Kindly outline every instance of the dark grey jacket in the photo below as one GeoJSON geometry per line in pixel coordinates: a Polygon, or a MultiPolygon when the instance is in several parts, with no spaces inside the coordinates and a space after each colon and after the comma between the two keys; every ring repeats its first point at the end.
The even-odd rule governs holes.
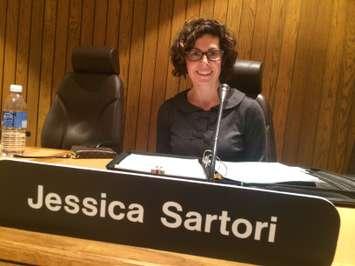
{"type": "MultiPolygon", "coordinates": [[[[201,157],[204,151],[213,147],[213,140],[218,112],[218,106],[213,107],[210,111],[205,111],[191,104],[187,100],[187,95],[188,89],[163,103],[159,110],[157,126],[157,152],[179,155],[187,155],[201,157]]],[[[234,88],[226,100],[223,112],[218,145],[218,155],[221,160],[228,161],[259,161],[263,159],[266,138],[265,133],[265,119],[261,108],[256,101],[238,90],[234,88]]]]}

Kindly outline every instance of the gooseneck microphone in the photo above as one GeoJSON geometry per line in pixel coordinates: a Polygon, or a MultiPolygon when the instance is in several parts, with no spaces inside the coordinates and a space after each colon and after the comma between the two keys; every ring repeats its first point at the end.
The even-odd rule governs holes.
{"type": "Polygon", "coordinates": [[[209,179],[214,179],[215,177],[215,166],[217,154],[218,140],[221,123],[221,120],[224,107],[225,101],[230,90],[230,88],[228,84],[224,83],[220,85],[219,90],[220,105],[219,105],[217,122],[215,132],[213,143],[212,155],[210,163],[209,171],[208,176],[209,179]]]}

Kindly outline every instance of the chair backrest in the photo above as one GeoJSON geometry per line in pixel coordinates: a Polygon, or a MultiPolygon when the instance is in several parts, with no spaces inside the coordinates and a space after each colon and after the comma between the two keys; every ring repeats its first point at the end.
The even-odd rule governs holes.
{"type": "Polygon", "coordinates": [[[264,159],[266,161],[276,161],[276,152],[275,139],[272,118],[272,114],[269,106],[265,97],[261,94],[262,88],[262,74],[263,66],[262,62],[257,61],[243,60],[236,60],[232,70],[228,74],[227,76],[222,78],[222,82],[228,84],[232,88],[236,88],[244,93],[248,96],[254,98],[260,105],[264,113],[266,124],[266,145],[264,159]]]}
{"type": "Polygon", "coordinates": [[[119,77],[119,68],[117,50],[110,48],[77,48],[73,50],[72,57],[73,72],[67,73],[59,86],[54,101],[46,118],[42,132],[41,141],[44,147],[69,149],[73,145],[101,145],[111,147],[117,151],[121,151],[122,139],[122,127],[121,123],[122,111],[122,83],[119,77]]]}

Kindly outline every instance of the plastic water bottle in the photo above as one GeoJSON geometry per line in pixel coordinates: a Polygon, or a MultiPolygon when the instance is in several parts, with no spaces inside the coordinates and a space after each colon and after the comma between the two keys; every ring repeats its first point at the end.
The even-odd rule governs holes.
{"type": "Polygon", "coordinates": [[[2,129],[1,133],[2,153],[5,156],[12,156],[15,154],[21,154],[24,152],[26,144],[27,113],[27,107],[24,99],[22,95],[23,89],[21,85],[12,84],[10,87],[10,93],[6,99],[3,107],[2,118],[2,129]]]}

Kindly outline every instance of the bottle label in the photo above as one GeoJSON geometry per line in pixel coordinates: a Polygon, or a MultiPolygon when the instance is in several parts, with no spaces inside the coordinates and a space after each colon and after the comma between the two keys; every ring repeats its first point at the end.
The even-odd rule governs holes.
{"type": "Polygon", "coordinates": [[[3,113],[3,117],[2,124],[3,128],[7,128],[26,129],[27,127],[27,112],[20,112],[8,111],[4,111],[3,113]]]}

